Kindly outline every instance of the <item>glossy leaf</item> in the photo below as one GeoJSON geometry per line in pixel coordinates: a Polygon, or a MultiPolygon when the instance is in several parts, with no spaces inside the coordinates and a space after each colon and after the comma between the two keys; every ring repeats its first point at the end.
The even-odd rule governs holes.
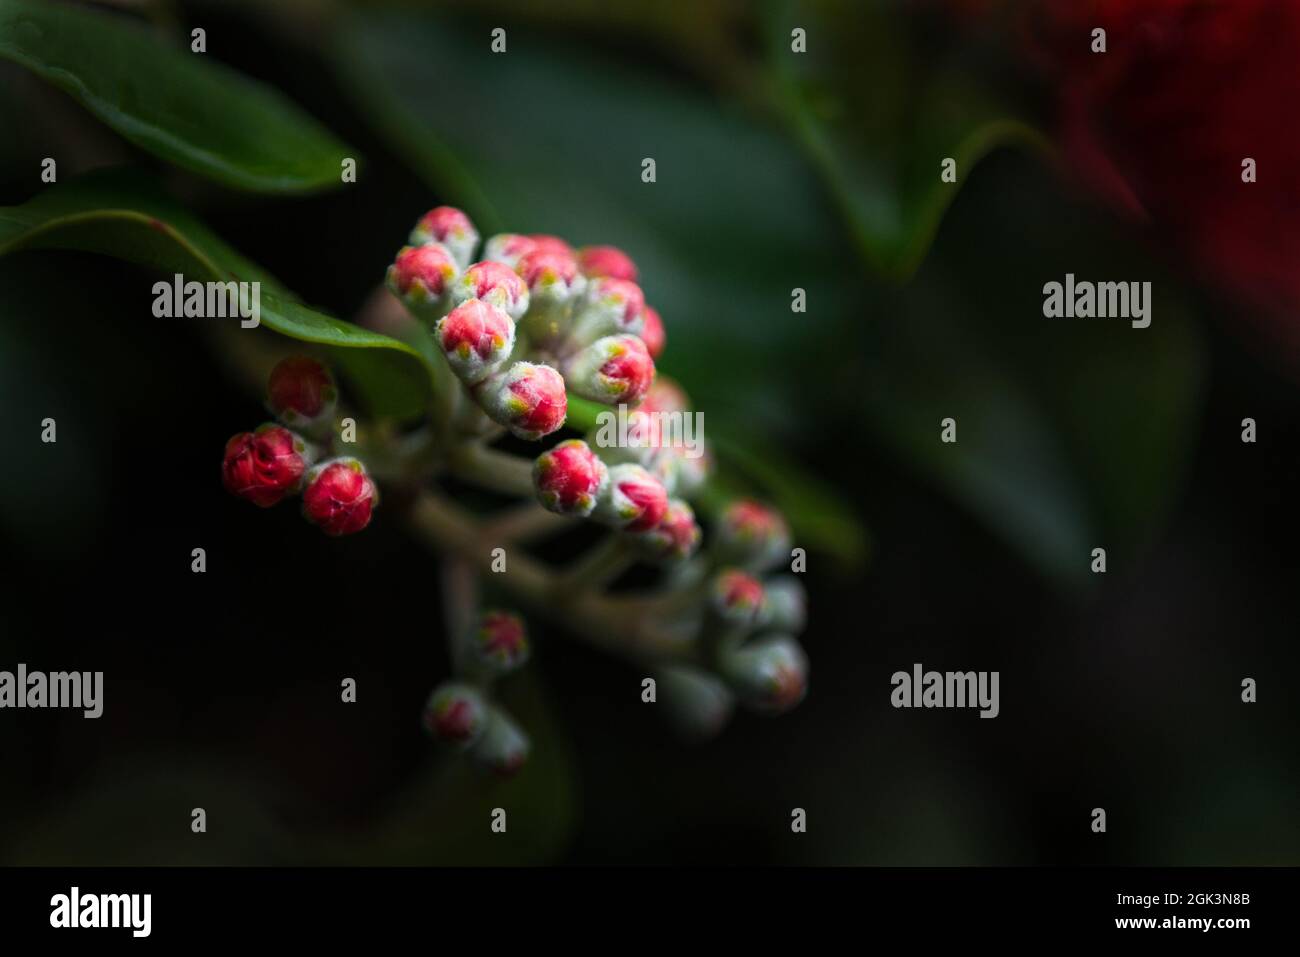
{"type": "MultiPolygon", "coordinates": [[[[150,186],[146,178],[123,170],[95,173],[81,179],[49,188],[21,206],[0,209],[0,255],[24,249],[69,249],[109,255],[159,271],[201,281],[261,281],[261,325],[291,338],[329,348],[372,414],[404,418],[418,415],[427,405],[433,372],[421,352],[410,344],[348,323],[300,304],[270,275],[237,253],[193,217],[150,186]]],[[[168,320],[154,320],[162,330],[168,320]]],[[[237,328],[232,334],[253,332],[237,328]]]]}
{"type": "Polygon", "coordinates": [[[357,155],[279,92],[227,68],[208,55],[172,46],[141,25],[124,17],[54,0],[0,0],[0,55],[23,66],[73,96],[102,121],[136,145],[182,167],[240,189],[268,192],[298,192],[341,184],[341,160],[357,155]]]}

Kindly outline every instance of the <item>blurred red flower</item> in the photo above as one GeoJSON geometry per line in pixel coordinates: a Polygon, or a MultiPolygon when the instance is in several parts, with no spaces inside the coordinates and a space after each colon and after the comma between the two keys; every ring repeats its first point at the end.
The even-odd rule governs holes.
{"type": "Polygon", "coordinates": [[[1300,104],[1300,3],[1293,0],[1058,0],[1031,8],[1033,36],[1042,60],[1059,82],[1060,138],[1067,161],[1089,185],[1126,212],[1147,219],[1163,238],[1271,315],[1292,317],[1269,325],[1300,355],[1300,147],[1300,129],[1292,113],[1300,104]],[[1094,28],[1106,30],[1106,52],[1092,53],[1094,28]],[[1258,182],[1243,182],[1243,160],[1255,160],[1258,182]]]}

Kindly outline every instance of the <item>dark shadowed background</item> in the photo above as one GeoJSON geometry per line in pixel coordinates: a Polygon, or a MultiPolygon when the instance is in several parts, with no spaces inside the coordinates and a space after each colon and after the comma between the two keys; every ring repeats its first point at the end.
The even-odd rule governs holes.
{"type": "MultiPolygon", "coordinates": [[[[0,59],[0,203],[14,208],[41,192],[41,158],[58,157],[59,183],[104,165],[136,164],[233,246],[329,314],[353,317],[419,214],[439,202],[463,206],[482,227],[613,243],[631,253],[669,332],[662,369],[685,384],[715,428],[792,482],[796,543],[808,545],[810,696],[778,720],[743,714],[714,742],[685,744],[639,696],[641,672],[539,626],[533,665],[506,683],[505,698],[534,738],[535,754],[516,779],[499,783],[439,754],[418,723],[425,696],[447,673],[434,557],[380,512],[364,535],[327,541],[289,508],[257,511],[223,493],[217,469],[224,440],[264,414],[199,321],[152,317],[154,272],[81,251],[22,250],[0,258],[0,434],[4,435],[0,668],[104,670],[105,712],[0,711],[0,859],[7,863],[373,863],[1298,864],[1296,481],[1300,480],[1300,367],[1283,343],[1300,319],[1208,266],[1196,244],[1119,213],[1072,175],[1072,152],[1053,147],[1068,79],[1038,70],[1009,4],[566,3],[127,4],[170,44],[203,26],[210,56],[281,90],[357,151],[359,182],[302,197],[241,193],[162,163],[109,131],[66,94],[0,59]],[[917,662],[938,670],[1000,670],[1001,714],[891,709],[889,676],[917,662]],[[1153,324],[1043,318],[1041,286],[1070,272],[1082,279],[1153,282],[1153,324]],[[509,808],[508,835],[489,833],[488,810],[509,808]],[[489,30],[507,28],[508,53],[490,53],[489,30]],[[1107,574],[1089,573],[1092,548],[1108,549],[1107,574]],[[341,678],[357,678],[357,704],[339,702],[341,678]],[[791,834],[790,808],[807,809],[808,833],[791,834]],[[958,420],[958,444],[938,442],[945,416],[958,420]],[[190,549],[207,549],[208,573],[190,573],[190,549]],[[44,417],[58,420],[58,444],[38,441],[44,417]],[[208,834],[190,833],[192,807],[207,810],[208,834]],[[958,158],[958,184],[938,180],[946,156],[958,158]],[[791,28],[807,29],[808,53],[790,52],[791,28]],[[791,315],[793,287],[807,290],[808,314],[791,315]],[[1107,834],[1091,833],[1092,808],[1107,809],[1107,834]],[[1259,702],[1241,703],[1244,677],[1257,679],[1259,702]],[[656,158],[657,183],[640,182],[644,156],[656,158]],[[1241,442],[1242,418],[1257,420],[1258,442],[1241,442]]],[[[1265,174],[1251,187],[1292,211],[1300,199],[1283,178],[1265,174]]],[[[1270,222],[1286,249],[1300,221],[1270,222]]],[[[1116,23],[1111,47],[1145,33],[1116,23]]]]}

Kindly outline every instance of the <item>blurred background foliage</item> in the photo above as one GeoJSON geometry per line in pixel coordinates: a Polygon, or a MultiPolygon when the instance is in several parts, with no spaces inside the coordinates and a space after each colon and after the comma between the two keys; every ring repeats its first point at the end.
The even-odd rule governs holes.
{"type": "Polygon", "coordinates": [[[1273,832],[1295,810],[1294,705],[1264,692],[1254,710],[1236,704],[1240,674],[1294,674],[1294,443],[1300,420],[1290,374],[1232,335],[1235,304],[1078,194],[1058,174],[1045,93],[1018,65],[1002,4],[977,19],[953,13],[962,4],[551,1],[38,4],[0,0],[1,145],[0,418],[7,436],[25,436],[45,414],[59,419],[57,448],[14,439],[0,519],[14,552],[0,662],[107,662],[113,706],[97,724],[23,714],[0,723],[0,747],[24,773],[10,794],[0,850],[6,861],[473,862],[732,860],[897,864],[1295,862],[1298,844],[1273,832]],[[256,400],[210,347],[213,330],[161,324],[148,313],[155,271],[276,277],[267,330],[327,346],[370,408],[397,414],[422,387],[421,342],[384,341],[347,325],[420,212],[441,201],[465,207],[483,231],[546,232],[629,250],[669,331],[662,369],[685,384],[724,455],[724,483],[777,497],[812,550],[811,698],[782,722],[742,719],[715,744],[689,750],[644,712],[631,670],[544,634],[535,675],[516,677],[508,695],[536,740],[534,760],[509,784],[486,782],[433,758],[415,720],[425,693],[444,672],[430,558],[382,522],[348,547],[307,537],[295,515],[249,515],[220,496],[213,463],[223,438],[258,414],[256,400]],[[912,664],[1002,670],[1003,717],[890,710],[888,674],[912,664]],[[1042,320],[1041,285],[1068,272],[1093,279],[1150,279],[1157,291],[1153,326],[1042,320]],[[1125,822],[1101,845],[1079,823],[1095,805],[1125,822]],[[1245,413],[1272,423],[1243,461],[1238,422],[1245,413]],[[212,840],[191,840],[187,808],[208,802],[212,840]],[[186,557],[197,540],[208,544],[212,574],[190,576],[186,557]],[[492,806],[512,809],[508,842],[485,827],[492,806]],[[339,675],[358,677],[356,709],[336,705],[339,675]],[[810,809],[810,834],[788,834],[791,806],[810,809]],[[359,159],[358,183],[337,183],[340,156],[359,159]],[[1087,573],[1095,546],[1109,549],[1108,577],[1087,573]],[[45,156],[58,157],[59,185],[39,182],[45,156]],[[944,417],[958,419],[958,444],[937,442],[944,417]],[[207,54],[189,53],[190,28],[206,29],[207,54]],[[493,27],[507,27],[508,53],[490,52],[493,27]],[[942,158],[957,159],[958,183],[940,182],[942,158]],[[808,313],[790,313],[792,288],[807,290],[808,313]],[[96,5],[127,8],[91,30],[96,5]],[[790,52],[793,28],[807,30],[808,54],[790,52]],[[657,182],[640,181],[641,158],[656,159],[657,182]]]}

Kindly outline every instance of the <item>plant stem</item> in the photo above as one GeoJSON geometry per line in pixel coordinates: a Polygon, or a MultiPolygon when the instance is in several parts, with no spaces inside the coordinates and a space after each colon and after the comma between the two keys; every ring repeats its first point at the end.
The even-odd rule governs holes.
{"type": "Polygon", "coordinates": [[[451,450],[449,459],[450,471],[452,475],[504,494],[530,498],[533,493],[532,462],[521,457],[491,449],[478,442],[467,442],[451,450]]]}

